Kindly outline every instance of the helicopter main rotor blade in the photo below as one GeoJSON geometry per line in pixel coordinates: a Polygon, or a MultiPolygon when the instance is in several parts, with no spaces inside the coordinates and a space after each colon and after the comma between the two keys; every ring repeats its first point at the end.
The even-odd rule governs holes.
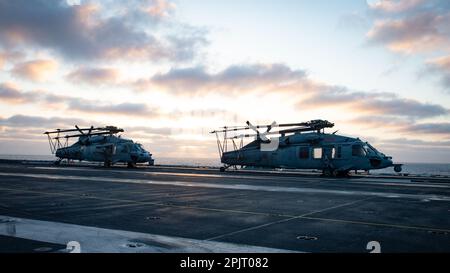
{"type": "Polygon", "coordinates": [[[61,133],[66,132],[77,132],[80,130],[76,129],[66,129],[60,130],[62,129],[57,129],[54,131],[48,131],[43,133],[46,134],[61,133]]]}
{"type": "MultiPolygon", "coordinates": [[[[69,135],[56,137],[52,138],[54,139],[71,138],[84,136],[88,136],[85,134],[75,134],[73,135],[69,135]]],[[[104,132],[98,132],[89,134],[89,136],[107,135],[108,135],[112,134],[108,131],[104,132]]]]}
{"type": "Polygon", "coordinates": [[[103,134],[115,134],[120,132],[124,132],[124,130],[123,129],[112,126],[100,127],[96,127],[92,126],[88,128],[80,128],[76,126],[75,125],[76,129],[68,129],[60,130],[62,129],[57,129],[54,131],[48,131],[43,133],[46,134],[52,134],[68,132],[78,132],[82,134],[80,135],[91,135],[95,133],[103,132],[103,134]]]}
{"type": "MultiPolygon", "coordinates": [[[[253,125],[248,121],[246,122],[248,126],[233,126],[229,127],[225,126],[224,129],[212,131],[211,133],[221,133],[233,131],[242,131],[252,129],[267,128],[268,133],[272,128],[281,127],[301,127],[303,131],[312,131],[321,129],[326,128],[330,128],[334,126],[334,124],[326,120],[310,120],[312,121],[297,123],[276,124],[266,125],[253,125]]],[[[293,129],[287,129],[290,130],[295,130],[293,129]]],[[[297,129],[301,130],[300,128],[297,129]]]]}
{"type": "Polygon", "coordinates": [[[79,125],[75,125],[76,129],[83,135],[85,135],[83,131],[77,126],[79,125]]]}

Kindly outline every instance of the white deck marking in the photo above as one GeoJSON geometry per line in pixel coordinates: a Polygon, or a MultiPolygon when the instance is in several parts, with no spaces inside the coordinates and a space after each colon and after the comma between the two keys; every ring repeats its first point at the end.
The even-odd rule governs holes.
{"type": "Polygon", "coordinates": [[[257,191],[280,192],[303,193],[310,193],[314,194],[318,193],[327,194],[353,195],[371,196],[389,198],[406,198],[423,200],[446,201],[450,201],[450,197],[446,196],[431,194],[409,194],[390,192],[382,192],[350,190],[314,189],[316,188],[294,187],[270,186],[257,185],[239,184],[207,183],[197,182],[169,181],[157,181],[145,179],[131,179],[121,178],[73,176],[69,175],[41,174],[11,173],[0,173],[0,176],[8,176],[52,179],[67,180],[93,181],[100,182],[130,183],[137,184],[164,185],[188,187],[214,188],[221,189],[248,190],[257,191]]]}
{"type": "Polygon", "coordinates": [[[156,252],[163,253],[167,252],[176,253],[183,253],[187,252],[202,253],[214,252],[221,253],[227,252],[236,253],[265,253],[276,252],[281,253],[294,252],[289,250],[219,242],[201,240],[177,237],[118,230],[100,228],[55,222],[35,220],[29,219],[4,216],[0,215],[0,235],[8,236],[38,241],[65,245],[71,241],[79,242],[81,247],[81,252],[94,253],[137,253],[156,252]]]}

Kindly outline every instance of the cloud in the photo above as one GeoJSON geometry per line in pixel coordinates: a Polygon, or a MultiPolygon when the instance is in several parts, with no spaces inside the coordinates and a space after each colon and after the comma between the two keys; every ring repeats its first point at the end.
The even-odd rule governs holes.
{"type": "Polygon", "coordinates": [[[16,51],[2,51],[4,52],[0,52],[0,69],[4,68],[4,66],[8,63],[14,63],[18,61],[20,61],[24,58],[24,54],[22,52],[16,51]]]}
{"type": "Polygon", "coordinates": [[[374,114],[378,114],[398,116],[406,116],[412,118],[424,118],[440,116],[446,115],[450,113],[449,109],[447,109],[440,105],[427,103],[423,103],[412,99],[397,98],[395,99],[383,100],[379,99],[370,101],[363,101],[358,104],[355,108],[361,112],[366,112],[374,114]]]}
{"type": "Polygon", "coordinates": [[[450,110],[438,104],[424,103],[413,99],[399,98],[396,94],[387,92],[371,92],[351,91],[346,88],[341,88],[330,86],[329,87],[323,86],[322,92],[315,92],[305,99],[301,100],[298,104],[299,108],[337,107],[345,107],[360,114],[367,114],[374,115],[407,117],[413,119],[430,118],[428,117],[444,116],[450,113],[450,110]]]}
{"type": "Polygon", "coordinates": [[[33,81],[43,81],[47,79],[56,71],[58,67],[58,63],[53,60],[32,60],[34,61],[29,61],[21,63],[16,64],[11,71],[15,76],[33,81]]]}
{"type": "Polygon", "coordinates": [[[438,15],[431,13],[422,13],[417,15],[413,15],[400,19],[390,19],[377,21],[371,30],[366,34],[370,42],[385,45],[391,50],[395,52],[410,54],[414,53],[438,50],[445,48],[449,49],[450,42],[448,34],[445,30],[441,30],[450,23],[450,15],[438,15]]]}
{"type": "Polygon", "coordinates": [[[289,67],[283,64],[243,64],[241,65],[233,65],[217,73],[210,73],[203,67],[177,68],[172,69],[166,73],[160,73],[153,76],[148,80],[141,80],[134,83],[134,87],[139,90],[151,89],[152,87],[156,87],[179,94],[183,93],[190,94],[221,91],[231,92],[243,90],[250,91],[260,89],[268,89],[302,80],[307,76],[304,70],[293,70],[289,67]]]}
{"type": "Polygon", "coordinates": [[[0,99],[7,102],[14,103],[22,103],[30,101],[29,97],[28,97],[24,94],[18,90],[16,86],[10,83],[3,83],[1,84],[0,85],[0,99]]]}
{"type": "Polygon", "coordinates": [[[155,118],[159,116],[159,111],[148,106],[142,103],[132,103],[128,102],[116,104],[112,103],[106,103],[102,101],[91,100],[74,97],[57,95],[43,91],[32,91],[24,92],[20,90],[12,84],[8,83],[0,84],[0,98],[3,100],[14,103],[29,103],[40,104],[46,107],[53,105],[58,105],[60,108],[68,110],[81,112],[103,114],[130,115],[143,115],[147,118],[151,117],[155,118]]]}
{"type": "Polygon", "coordinates": [[[0,98],[2,102],[20,104],[33,104],[48,108],[52,107],[60,110],[71,111],[75,111],[81,113],[89,113],[99,115],[112,115],[133,116],[134,118],[155,119],[166,118],[174,120],[186,118],[211,118],[231,116],[236,114],[220,109],[202,109],[190,111],[185,111],[175,110],[168,112],[162,112],[159,107],[152,107],[144,103],[125,102],[121,103],[113,103],[105,101],[93,100],[69,96],[59,95],[40,90],[24,92],[14,85],[10,83],[0,84],[0,98]]]}
{"type": "Polygon", "coordinates": [[[403,128],[410,125],[415,122],[403,117],[396,117],[376,115],[362,115],[353,118],[349,120],[349,123],[365,128],[369,128],[386,127],[390,129],[395,128],[403,128]]]}
{"type": "Polygon", "coordinates": [[[149,7],[144,10],[149,13],[152,17],[160,18],[164,18],[170,16],[170,15],[176,7],[176,5],[166,0],[155,0],[153,4],[149,7]]]}
{"type": "Polygon", "coordinates": [[[426,72],[440,76],[443,87],[450,88],[450,74],[447,61],[450,56],[450,14],[450,2],[446,0],[401,0],[395,1],[381,0],[369,5],[369,9],[373,14],[375,18],[375,22],[371,29],[367,32],[367,39],[370,44],[383,45],[393,52],[414,56],[419,55],[424,57],[428,61],[425,61],[426,72]]]}
{"type": "Polygon", "coordinates": [[[0,97],[2,101],[7,101],[15,103],[19,103],[24,102],[24,97],[21,92],[17,90],[17,89],[14,85],[7,83],[4,83],[0,84],[0,97]]]}
{"type": "MultiPolygon", "coordinates": [[[[165,9],[172,6],[168,4],[164,7],[164,1],[140,1],[136,0],[128,1],[125,6],[115,1],[98,1],[94,0],[83,2],[79,5],[70,5],[64,0],[19,0],[11,1],[1,0],[0,5],[0,43],[4,48],[34,47],[42,49],[48,49],[70,60],[87,60],[100,59],[104,60],[117,59],[128,59],[154,61],[164,60],[175,61],[183,61],[179,58],[186,56],[195,56],[197,52],[184,53],[180,54],[176,44],[172,40],[158,34],[159,29],[154,17],[166,14],[165,9]],[[145,11],[144,7],[153,7],[153,15],[145,11]]],[[[193,38],[183,40],[190,43],[189,50],[197,49],[204,44],[205,40],[193,38]]],[[[181,24],[173,21],[174,25],[181,24]]]]}
{"type": "Polygon", "coordinates": [[[127,115],[138,116],[143,115],[147,118],[155,118],[159,115],[157,110],[151,109],[145,104],[139,103],[129,103],[111,104],[107,104],[96,101],[93,101],[76,98],[72,98],[68,100],[67,104],[68,109],[83,112],[89,113],[106,114],[112,114],[127,115]]]}
{"type": "Polygon", "coordinates": [[[68,118],[51,117],[49,118],[36,116],[18,115],[14,115],[8,118],[0,118],[0,125],[4,126],[15,127],[42,128],[43,132],[49,127],[54,128],[72,127],[76,124],[82,124],[86,122],[80,119],[68,118]]]}
{"type": "Polygon", "coordinates": [[[446,122],[448,123],[426,123],[414,124],[406,127],[402,130],[405,130],[412,133],[436,134],[445,136],[450,139],[450,123],[446,122]]]}
{"type": "Polygon", "coordinates": [[[424,135],[439,135],[440,137],[444,137],[444,139],[450,140],[450,123],[442,122],[444,123],[420,122],[418,123],[410,120],[399,117],[377,116],[361,116],[348,121],[351,124],[356,125],[360,127],[367,128],[386,128],[390,130],[388,131],[393,131],[405,133],[409,135],[415,135],[419,134],[424,135]]]}
{"type": "Polygon", "coordinates": [[[346,107],[361,114],[374,114],[386,116],[396,116],[407,117],[411,119],[420,119],[448,115],[450,110],[438,104],[434,104],[406,98],[402,98],[391,92],[372,92],[354,91],[344,87],[328,85],[323,83],[315,82],[308,78],[304,70],[295,70],[283,64],[246,64],[244,65],[234,65],[216,73],[210,73],[202,67],[174,68],[165,73],[157,73],[149,79],[136,81],[131,85],[137,90],[162,90],[180,95],[216,94],[222,92],[229,94],[240,94],[254,92],[259,92],[264,94],[281,92],[291,94],[293,100],[299,100],[297,106],[302,109],[308,109],[330,107],[346,107]]]}
{"type": "Polygon", "coordinates": [[[418,146],[422,147],[423,146],[440,147],[449,148],[450,146],[450,141],[426,141],[419,139],[398,138],[394,139],[392,139],[382,140],[378,141],[381,143],[386,144],[403,145],[401,146],[407,145],[414,146],[418,146]]]}
{"type": "Polygon", "coordinates": [[[407,11],[416,8],[425,2],[425,0],[381,0],[376,2],[369,4],[369,7],[373,10],[383,12],[391,13],[395,13],[407,11]]]}
{"type": "Polygon", "coordinates": [[[95,85],[102,84],[112,84],[117,83],[120,75],[119,71],[117,69],[109,68],[96,68],[84,67],[75,70],[68,74],[66,78],[71,81],[75,83],[86,83],[95,85]]]}
{"type": "Polygon", "coordinates": [[[431,73],[435,74],[441,77],[441,81],[442,85],[446,87],[448,89],[450,89],[450,55],[430,60],[427,63],[427,71],[431,73]]]}

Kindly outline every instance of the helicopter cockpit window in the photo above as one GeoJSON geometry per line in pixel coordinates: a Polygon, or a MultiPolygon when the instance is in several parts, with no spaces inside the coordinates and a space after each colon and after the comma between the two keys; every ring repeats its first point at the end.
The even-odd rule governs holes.
{"type": "Polygon", "coordinates": [[[364,146],[366,150],[368,153],[372,153],[377,154],[378,152],[375,148],[368,143],[367,142],[365,146],[364,146]]]}
{"type": "Polygon", "coordinates": [[[133,152],[142,152],[142,148],[140,144],[134,143],[129,143],[128,145],[130,150],[133,152]]]}
{"type": "Polygon", "coordinates": [[[364,145],[363,147],[365,152],[368,154],[372,154],[375,153],[374,150],[371,149],[368,145],[364,145]]]}
{"type": "Polygon", "coordinates": [[[144,150],[141,144],[136,144],[136,147],[139,152],[144,152],[144,150]]]}
{"type": "Polygon", "coordinates": [[[322,148],[314,148],[313,151],[313,158],[316,159],[321,159],[322,157],[322,148]]]}
{"type": "Polygon", "coordinates": [[[356,144],[358,145],[353,145],[352,148],[352,156],[364,157],[366,154],[366,153],[362,145],[356,144]]]}

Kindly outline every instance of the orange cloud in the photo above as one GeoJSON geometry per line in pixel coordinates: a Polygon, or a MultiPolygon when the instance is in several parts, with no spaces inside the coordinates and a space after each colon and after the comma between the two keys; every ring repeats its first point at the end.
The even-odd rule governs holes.
{"type": "Polygon", "coordinates": [[[424,2],[424,0],[399,0],[395,1],[389,0],[380,0],[380,1],[370,4],[369,5],[370,9],[377,10],[385,12],[401,12],[409,10],[416,7],[424,2]]]}
{"type": "Polygon", "coordinates": [[[168,17],[172,11],[176,8],[176,5],[166,0],[153,0],[153,5],[146,9],[146,12],[150,14],[151,16],[159,18],[168,17]]]}
{"type": "Polygon", "coordinates": [[[12,69],[12,73],[17,76],[23,78],[34,81],[43,81],[47,79],[56,71],[58,67],[58,63],[53,60],[33,60],[35,61],[30,61],[18,64],[12,69]]]}
{"type": "Polygon", "coordinates": [[[94,3],[86,3],[82,5],[78,5],[74,6],[75,12],[77,18],[79,23],[86,27],[93,27],[97,25],[98,24],[98,20],[97,20],[93,17],[100,11],[100,7],[98,4],[94,3]]]}
{"type": "Polygon", "coordinates": [[[435,50],[440,50],[445,49],[450,50],[450,40],[448,36],[440,32],[440,27],[450,17],[446,19],[431,13],[426,13],[402,19],[390,19],[377,21],[372,28],[367,34],[367,38],[372,42],[385,44],[391,51],[408,54],[420,52],[429,52],[435,50]]]}
{"type": "Polygon", "coordinates": [[[428,61],[427,63],[429,72],[436,74],[441,77],[441,81],[443,86],[450,89],[450,55],[449,55],[433,59],[428,61]]]}
{"type": "Polygon", "coordinates": [[[448,56],[446,56],[434,59],[429,61],[428,63],[439,67],[449,72],[450,74],[450,55],[448,56]]]}

